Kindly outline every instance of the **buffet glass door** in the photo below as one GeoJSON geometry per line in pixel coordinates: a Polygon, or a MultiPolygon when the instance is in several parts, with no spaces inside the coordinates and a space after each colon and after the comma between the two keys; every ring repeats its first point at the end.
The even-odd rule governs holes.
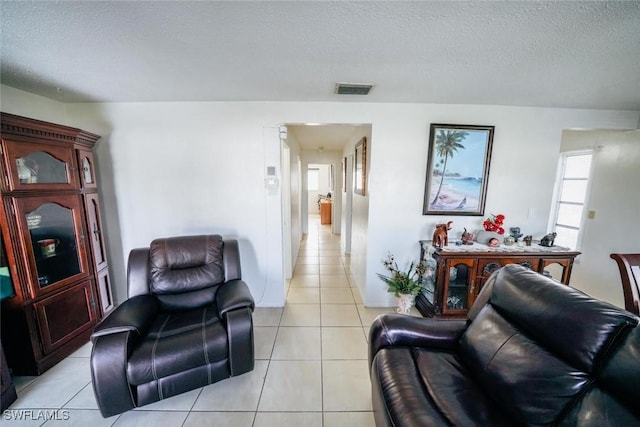
{"type": "Polygon", "coordinates": [[[27,248],[31,262],[31,273],[34,277],[33,283],[37,283],[37,288],[41,291],[46,291],[68,283],[89,275],[82,222],[80,197],[72,195],[65,196],[45,196],[22,198],[17,201],[20,217],[24,219],[23,229],[26,233],[27,248]]]}
{"type": "Polygon", "coordinates": [[[475,278],[476,274],[476,259],[451,259],[446,261],[445,266],[445,290],[444,294],[446,299],[443,301],[442,314],[455,315],[460,314],[464,315],[469,308],[476,292],[475,278]]]}

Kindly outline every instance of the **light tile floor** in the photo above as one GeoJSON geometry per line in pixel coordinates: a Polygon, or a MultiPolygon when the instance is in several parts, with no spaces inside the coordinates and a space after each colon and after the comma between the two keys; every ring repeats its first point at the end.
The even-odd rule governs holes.
{"type": "Polygon", "coordinates": [[[349,260],[340,253],[340,236],[332,235],[329,226],[320,225],[318,215],[309,218],[309,232],[302,244],[293,277],[289,283],[285,308],[255,308],[254,317],[256,364],[252,372],[232,378],[107,419],[101,417],[94,399],[89,369],[90,343],[85,346],[39,377],[16,377],[19,399],[0,418],[2,426],[131,426],[153,426],[280,427],[293,426],[316,427],[369,427],[374,425],[367,360],[367,335],[370,324],[379,313],[392,312],[392,308],[365,308],[358,290],[348,274],[349,260]],[[18,416],[29,419],[16,420],[18,416]],[[59,418],[47,420],[46,416],[59,418]]]}

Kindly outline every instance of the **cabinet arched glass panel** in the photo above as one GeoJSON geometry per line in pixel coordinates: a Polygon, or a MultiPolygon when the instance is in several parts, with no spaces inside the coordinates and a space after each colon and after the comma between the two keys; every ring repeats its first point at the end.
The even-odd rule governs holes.
{"type": "Polygon", "coordinates": [[[83,179],[85,184],[93,184],[93,178],[92,173],[91,164],[88,158],[84,157],[82,160],[82,165],[83,179]]]}
{"type": "Polygon", "coordinates": [[[471,275],[470,267],[463,263],[454,263],[452,262],[449,268],[449,282],[447,292],[446,306],[447,310],[464,310],[468,309],[468,297],[471,275]]]}
{"type": "Polygon", "coordinates": [[[39,284],[41,288],[45,287],[75,275],[81,273],[80,257],[77,245],[76,227],[73,210],[55,203],[44,203],[34,210],[25,214],[31,240],[39,284]]]}
{"type": "Polygon", "coordinates": [[[48,153],[43,151],[36,151],[22,157],[16,158],[16,167],[20,184],[32,184],[43,183],[48,184],[65,183],[69,183],[67,165],[65,161],[60,160],[48,153]]]}

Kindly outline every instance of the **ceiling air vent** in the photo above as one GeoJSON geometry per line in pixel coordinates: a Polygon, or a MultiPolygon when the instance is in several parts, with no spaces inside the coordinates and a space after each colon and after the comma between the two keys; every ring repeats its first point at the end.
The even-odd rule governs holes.
{"type": "Polygon", "coordinates": [[[335,93],[341,95],[368,95],[374,85],[368,84],[359,84],[341,83],[337,83],[335,89],[335,93]]]}

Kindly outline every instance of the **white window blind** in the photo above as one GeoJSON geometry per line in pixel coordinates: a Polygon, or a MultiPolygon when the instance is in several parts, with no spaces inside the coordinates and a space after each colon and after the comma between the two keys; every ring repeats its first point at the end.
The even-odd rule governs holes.
{"type": "Polygon", "coordinates": [[[317,168],[309,168],[308,171],[308,191],[317,191],[319,188],[319,169],[317,168]]]}

